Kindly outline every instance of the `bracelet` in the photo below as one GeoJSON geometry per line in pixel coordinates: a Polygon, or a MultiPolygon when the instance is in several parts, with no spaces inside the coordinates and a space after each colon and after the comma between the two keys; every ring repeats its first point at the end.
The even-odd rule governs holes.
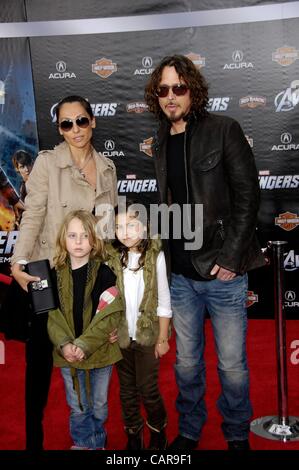
{"type": "Polygon", "coordinates": [[[168,340],[166,337],[166,339],[162,339],[158,340],[158,343],[156,344],[160,345],[165,343],[169,341],[168,340]]]}

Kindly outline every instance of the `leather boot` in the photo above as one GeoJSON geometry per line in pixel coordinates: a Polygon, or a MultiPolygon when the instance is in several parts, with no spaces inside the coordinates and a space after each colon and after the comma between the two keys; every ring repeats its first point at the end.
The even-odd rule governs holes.
{"type": "Polygon", "coordinates": [[[167,438],[165,433],[165,429],[166,423],[163,428],[159,430],[159,429],[153,427],[147,423],[148,426],[150,430],[150,442],[148,448],[150,450],[165,450],[167,447],[168,443],[167,438]]]}
{"type": "Polygon", "coordinates": [[[132,451],[141,450],[144,448],[143,437],[143,424],[142,426],[136,429],[137,428],[125,428],[125,430],[127,434],[128,439],[126,449],[132,451]]]}

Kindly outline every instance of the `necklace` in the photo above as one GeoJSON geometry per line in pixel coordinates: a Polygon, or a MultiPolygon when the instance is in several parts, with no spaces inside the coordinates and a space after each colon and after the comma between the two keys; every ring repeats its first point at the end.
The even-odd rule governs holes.
{"type": "Polygon", "coordinates": [[[84,170],[84,169],[87,165],[90,160],[91,160],[92,156],[92,152],[91,152],[85,162],[81,168],[77,167],[79,171],[79,173],[83,176],[81,177],[86,178],[86,176],[83,170],[84,170]]]}

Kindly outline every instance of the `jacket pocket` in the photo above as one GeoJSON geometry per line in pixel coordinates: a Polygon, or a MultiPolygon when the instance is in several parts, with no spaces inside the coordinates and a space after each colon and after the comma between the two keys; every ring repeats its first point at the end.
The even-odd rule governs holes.
{"type": "Polygon", "coordinates": [[[204,172],[208,171],[216,167],[220,161],[222,156],[221,150],[217,149],[208,153],[201,158],[194,166],[195,171],[199,171],[204,172]]]}
{"type": "Polygon", "coordinates": [[[191,256],[192,262],[194,266],[197,271],[203,278],[208,279],[215,279],[216,275],[212,276],[211,277],[210,272],[216,262],[219,252],[222,248],[225,238],[225,222],[223,218],[220,218],[215,221],[215,223],[206,228],[203,235],[203,241],[204,245],[200,250],[193,252],[191,256]]]}

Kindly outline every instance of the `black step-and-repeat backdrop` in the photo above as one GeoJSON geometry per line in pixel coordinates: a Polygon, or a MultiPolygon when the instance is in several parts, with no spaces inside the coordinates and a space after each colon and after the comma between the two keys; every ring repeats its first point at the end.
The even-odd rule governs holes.
{"type": "MultiPolygon", "coordinates": [[[[94,140],[95,148],[112,159],[117,166],[119,194],[133,195],[142,202],[156,202],[157,191],[151,155],[151,143],[156,125],[143,100],[144,86],[153,69],[163,56],[177,53],[187,55],[203,73],[210,86],[209,111],[232,116],[239,121],[253,150],[260,176],[261,200],[258,235],[263,246],[270,240],[288,240],[285,259],[286,285],[285,306],[289,318],[298,318],[299,312],[299,227],[299,19],[295,18],[267,20],[267,12],[261,9],[261,1],[255,8],[257,21],[246,22],[245,8],[238,8],[238,15],[232,15],[229,22],[226,8],[253,5],[257,2],[202,2],[202,10],[213,9],[209,20],[198,26],[184,26],[184,13],[201,9],[198,2],[163,2],[147,1],[125,8],[123,2],[112,0],[102,8],[96,0],[86,2],[83,10],[82,2],[53,2],[25,1],[27,21],[80,19],[80,35],[70,28],[65,36],[59,22],[51,24],[51,32],[29,38],[40,149],[50,148],[60,141],[55,124],[54,110],[57,102],[67,94],[79,94],[87,98],[92,105],[97,123],[94,140]],[[89,28],[95,25],[84,18],[107,18],[105,26],[113,28],[113,16],[136,15],[134,31],[127,27],[126,17],[116,32],[90,32],[89,28]],[[148,28],[147,15],[157,14],[159,29],[148,28]],[[175,17],[164,15],[176,13],[175,17]]],[[[250,273],[250,290],[248,295],[249,317],[273,317],[273,274],[270,266],[250,273]]]]}

